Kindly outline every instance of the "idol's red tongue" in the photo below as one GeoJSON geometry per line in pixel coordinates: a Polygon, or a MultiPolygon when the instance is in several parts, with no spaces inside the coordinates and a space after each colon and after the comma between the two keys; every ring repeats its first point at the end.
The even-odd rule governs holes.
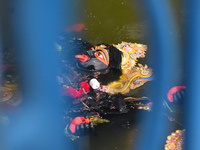
{"type": "Polygon", "coordinates": [[[76,55],[75,57],[77,58],[81,61],[86,61],[90,59],[88,56],[83,54],[84,55],[76,55]]]}

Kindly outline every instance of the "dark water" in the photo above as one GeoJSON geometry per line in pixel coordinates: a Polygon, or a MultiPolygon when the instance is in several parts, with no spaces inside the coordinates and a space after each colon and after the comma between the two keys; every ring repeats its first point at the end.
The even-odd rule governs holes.
{"type": "MultiPolygon", "coordinates": [[[[146,14],[145,7],[143,3],[139,1],[115,0],[105,1],[107,0],[96,1],[88,0],[86,3],[80,0],[73,3],[76,9],[74,23],[85,23],[87,30],[74,34],[85,39],[93,44],[105,43],[114,44],[120,43],[123,41],[135,43],[139,43],[149,45],[151,42],[151,36],[153,36],[149,30],[149,21],[146,14]]],[[[148,116],[150,112],[139,110],[141,111],[132,111],[127,114],[117,115],[119,116],[113,116],[109,118],[111,122],[108,124],[99,125],[97,126],[94,134],[88,135],[80,138],[78,143],[75,149],[86,150],[126,150],[133,149],[136,144],[142,130],[145,116],[148,116]]],[[[182,37],[183,35],[181,26],[184,21],[184,10],[183,12],[181,1],[177,0],[175,1],[171,1],[171,7],[174,12],[174,15],[177,27],[176,33],[174,33],[181,42],[183,41],[182,37]]],[[[178,129],[184,128],[180,123],[182,121],[179,115],[178,118],[178,122],[172,122],[168,121],[168,131],[162,140],[163,150],[165,143],[166,137],[172,132],[178,129]]],[[[142,87],[132,91],[127,95],[132,96],[146,96],[145,91],[148,91],[151,87],[151,83],[147,83],[142,87]]],[[[184,81],[184,76],[183,74],[184,70],[180,67],[177,71],[175,79],[178,82],[175,84],[182,84],[184,81]]],[[[148,58],[151,52],[151,49],[147,49],[147,57],[140,61],[140,63],[145,64],[151,67],[151,62],[148,58]]],[[[180,48],[180,57],[183,57],[183,54],[180,48]]]]}
{"type": "MultiPolygon", "coordinates": [[[[91,0],[85,1],[81,0],[72,1],[74,9],[70,11],[75,15],[72,22],[65,25],[63,29],[77,23],[84,23],[86,26],[86,30],[77,33],[73,33],[75,37],[80,37],[95,45],[101,43],[115,44],[120,43],[123,41],[148,45],[151,43],[151,32],[149,31],[148,20],[144,5],[141,1],[119,0],[111,0],[107,1],[105,0],[97,1],[91,0]]],[[[136,144],[142,130],[145,116],[148,116],[150,112],[142,110],[136,110],[125,114],[113,116],[107,116],[111,123],[105,124],[101,124],[96,127],[94,133],[84,136],[75,142],[71,142],[74,149],[85,150],[126,150],[133,149],[136,144]]],[[[171,7],[174,11],[174,15],[176,19],[177,29],[177,33],[175,33],[182,42],[182,30],[181,26],[184,21],[184,13],[182,9],[182,5],[180,0],[171,1],[171,7]]],[[[9,41],[9,38],[12,37],[9,31],[9,20],[7,16],[1,17],[2,27],[4,29],[1,33],[5,46],[12,45],[9,41]],[[3,32],[7,30],[7,34],[3,32]]],[[[137,89],[130,92],[128,96],[146,96],[145,90],[146,91],[151,88],[151,83],[147,83],[142,87],[137,89]]],[[[183,126],[175,122],[168,122],[169,131],[163,139],[163,150],[167,135],[169,135],[173,131],[177,129],[182,129],[183,126]]],[[[178,83],[182,83],[184,81],[183,70],[179,69],[176,74],[176,78],[178,83]]],[[[146,58],[144,60],[140,60],[142,64],[146,64],[151,67],[151,62],[148,58],[151,52],[151,49],[148,49],[146,58]]],[[[1,10],[2,14],[6,12],[9,16],[13,11],[12,7],[3,7],[1,10]]],[[[178,121],[181,122],[181,118],[178,117],[178,121]]],[[[0,1],[1,2],[3,5],[3,1],[0,1]]]]}

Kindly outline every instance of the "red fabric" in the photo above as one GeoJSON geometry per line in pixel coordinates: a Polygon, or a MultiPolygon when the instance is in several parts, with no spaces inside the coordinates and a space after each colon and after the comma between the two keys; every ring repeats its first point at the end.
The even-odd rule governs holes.
{"type": "Polygon", "coordinates": [[[167,96],[169,101],[172,102],[173,102],[173,94],[174,94],[179,91],[187,88],[185,87],[187,86],[175,86],[173,87],[168,91],[167,96]]]}
{"type": "Polygon", "coordinates": [[[82,117],[78,117],[74,118],[69,127],[70,131],[73,133],[75,133],[76,129],[76,125],[80,125],[81,123],[85,124],[83,123],[89,123],[93,120],[87,119],[85,117],[81,116],[82,117]]]}
{"type": "Polygon", "coordinates": [[[74,98],[80,97],[82,95],[83,91],[88,92],[90,88],[89,84],[86,82],[82,82],[80,83],[81,89],[82,90],[77,91],[77,90],[71,87],[66,88],[68,89],[63,89],[62,95],[66,95],[71,97],[74,98]]]}
{"type": "Polygon", "coordinates": [[[73,98],[75,98],[80,97],[83,91],[76,91],[78,90],[71,88],[73,87],[68,87],[67,89],[63,90],[63,93],[61,94],[69,96],[73,98]]]}

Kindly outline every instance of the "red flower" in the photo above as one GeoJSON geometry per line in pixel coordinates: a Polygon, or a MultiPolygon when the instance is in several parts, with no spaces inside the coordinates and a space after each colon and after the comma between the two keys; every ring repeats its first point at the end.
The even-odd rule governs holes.
{"type": "Polygon", "coordinates": [[[80,83],[81,87],[81,90],[80,91],[84,89],[85,92],[88,92],[90,88],[89,84],[86,82],[82,82],[80,83]]]}

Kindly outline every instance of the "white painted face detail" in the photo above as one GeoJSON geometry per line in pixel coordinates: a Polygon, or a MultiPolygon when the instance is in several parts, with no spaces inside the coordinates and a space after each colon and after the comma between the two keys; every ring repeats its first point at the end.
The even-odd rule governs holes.
{"type": "Polygon", "coordinates": [[[92,79],[91,79],[89,83],[92,88],[94,89],[98,89],[100,87],[100,83],[94,78],[92,79]]]}

